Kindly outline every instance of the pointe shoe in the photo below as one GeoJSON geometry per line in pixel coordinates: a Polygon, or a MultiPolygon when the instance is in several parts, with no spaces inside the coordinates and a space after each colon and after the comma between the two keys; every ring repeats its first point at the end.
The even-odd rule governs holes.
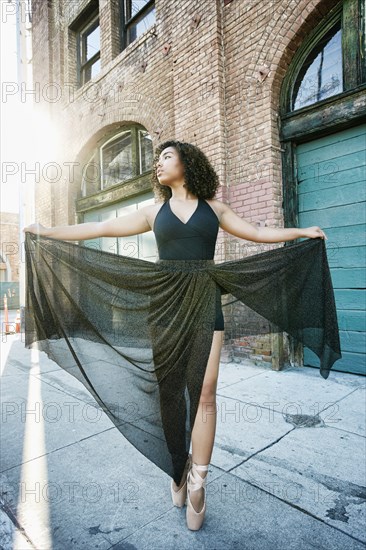
{"type": "Polygon", "coordinates": [[[199,465],[193,462],[187,476],[187,504],[186,515],[187,525],[190,530],[196,530],[200,529],[204,519],[206,508],[206,490],[207,474],[203,479],[197,471],[207,471],[210,464],[204,465],[199,465]],[[190,492],[200,489],[202,486],[204,493],[204,500],[202,508],[198,513],[194,508],[189,497],[190,492]]]}
{"type": "Polygon", "coordinates": [[[191,465],[192,454],[189,454],[187,460],[185,468],[183,474],[183,478],[185,478],[184,484],[182,486],[178,491],[175,490],[173,485],[174,481],[172,478],[171,482],[171,491],[172,499],[174,506],[181,507],[185,506],[187,495],[187,475],[191,465]]]}

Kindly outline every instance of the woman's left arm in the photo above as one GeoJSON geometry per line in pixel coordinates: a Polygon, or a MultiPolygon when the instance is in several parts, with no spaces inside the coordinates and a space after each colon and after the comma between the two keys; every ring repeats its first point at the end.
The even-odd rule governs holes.
{"type": "Polygon", "coordinates": [[[298,228],[294,227],[290,228],[260,227],[255,226],[236,214],[227,204],[221,202],[220,228],[237,237],[256,242],[265,243],[288,241],[300,238],[315,238],[319,237],[327,239],[327,237],[320,227],[315,226],[304,228],[298,228]]]}

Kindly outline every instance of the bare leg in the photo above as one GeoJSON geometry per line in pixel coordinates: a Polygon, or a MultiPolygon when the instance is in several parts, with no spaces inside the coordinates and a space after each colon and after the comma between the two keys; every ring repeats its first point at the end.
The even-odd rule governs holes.
{"type": "MultiPolygon", "coordinates": [[[[214,331],[213,339],[202,388],[200,400],[192,432],[192,461],[198,464],[209,464],[211,459],[216,429],[216,394],[220,356],[223,340],[224,331],[214,331]]],[[[200,511],[203,505],[203,490],[202,488],[189,494],[191,502],[196,511],[200,511]]],[[[208,473],[200,471],[200,476],[204,478],[208,473]]]]}

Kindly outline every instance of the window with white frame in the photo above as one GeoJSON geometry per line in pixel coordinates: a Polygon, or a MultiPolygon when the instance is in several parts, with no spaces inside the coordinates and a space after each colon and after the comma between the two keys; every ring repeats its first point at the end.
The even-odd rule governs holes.
{"type": "Polygon", "coordinates": [[[78,80],[79,86],[83,86],[87,82],[98,75],[101,69],[100,62],[100,36],[99,13],[96,9],[95,13],[94,13],[77,33],[77,49],[78,71],[78,80]]]}
{"type": "Polygon", "coordinates": [[[119,0],[120,18],[120,36],[121,52],[130,44],[153,25],[156,21],[155,6],[155,0],[119,0]]]}
{"type": "Polygon", "coordinates": [[[306,107],[313,106],[322,101],[360,87],[366,83],[366,52],[365,39],[366,33],[365,0],[347,0],[337,5],[333,14],[326,20],[318,25],[295,54],[291,69],[288,72],[288,81],[291,82],[285,108],[287,112],[299,110],[306,107]]]}
{"type": "MultiPolygon", "coordinates": [[[[152,231],[148,231],[140,234],[120,237],[99,237],[82,241],[83,245],[92,247],[92,248],[126,256],[148,260],[155,261],[157,257],[157,249],[155,237],[152,231]]],[[[136,212],[141,208],[154,203],[154,197],[152,191],[137,196],[125,199],[115,204],[108,205],[104,207],[93,209],[84,213],[83,218],[83,222],[100,222],[113,219],[136,212]]]]}
{"type": "Polygon", "coordinates": [[[319,41],[303,64],[297,77],[294,85],[293,104],[293,110],[295,110],[314,103],[343,91],[342,41],[342,36],[341,21],[338,21],[336,25],[323,37],[319,41]]]}

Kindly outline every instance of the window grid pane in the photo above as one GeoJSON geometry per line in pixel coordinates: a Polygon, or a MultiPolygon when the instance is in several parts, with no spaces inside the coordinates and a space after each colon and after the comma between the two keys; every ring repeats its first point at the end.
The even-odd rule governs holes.
{"type": "Polygon", "coordinates": [[[301,68],[295,83],[293,96],[292,111],[317,102],[342,92],[343,88],[342,42],[341,22],[339,21],[335,27],[323,37],[312,51],[301,68]]]}
{"type": "Polygon", "coordinates": [[[86,48],[86,60],[90,59],[94,54],[100,51],[100,29],[98,21],[94,29],[90,28],[89,33],[85,38],[86,48]]]}
{"type": "Polygon", "coordinates": [[[153,151],[152,138],[148,131],[139,127],[126,129],[122,134],[120,130],[117,135],[107,140],[105,144],[96,149],[94,153],[89,159],[82,172],[81,191],[81,196],[86,197],[97,193],[111,186],[121,184],[140,175],[144,174],[152,169],[153,159],[153,151]]]}
{"type": "Polygon", "coordinates": [[[128,35],[128,45],[136,39],[146,31],[154,24],[156,20],[155,11],[154,5],[151,10],[150,10],[140,19],[134,23],[130,24],[127,31],[128,35]]]}
{"type": "Polygon", "coordinates": [[[140,160],[139,164],[140,168],[140,173],[143,173],[149,170],[151,170],[153,161],[153,151],[152,140],[150,134],[146,131],[139,130],[139,154],[140,160]]]}
{"type": "Polygon", "coordinates": [[[100,34],[99,17],[87,29],[82,32],[81,37],[81,45],[82,49],[81,54],[81,63],[83,64],[87,61],[91,59],[96,53],[100,51],[100,34]]]}
{"type": "Polygon", "coordinates": [[[101,68],[100,59],[100,35],[99,14],[97,13],[93,20],[85,27],[80,32],[79,44],[80,76],[79,84],[82,86],[100,73],[101,68]]]}
{"type": "Polygon", "coordinates": [[[89,63],[85,66],[81,68],[81,79],[82,85],[98,75],[100,71],[101,68],[100,63],[100,58],[95,59],[92,63],[89,63]]]}
{"type": "Polygon", "coordinates": [[[126,132],[126,133],[104,146],[101,150],[102,180],[103,188],[120,183],[135,176],[135,172],[132,157],[132,137],[130,132],[126,132]]]}
{"type": "Polygon", "coordinates": [[[100,172],[98,163],[95,160],[94,154],[92,158],[85,167],[83,173],[81,189],[82,195],[83,197],[97,193],[100,189],[100,172]]]}
{"type": "Polygon", "coordinates": [[[150,0],[129,0],[129,10],[127,13],[129,14],[129,18],[133,17],[143,9],[149,1],[150,0]]]}

